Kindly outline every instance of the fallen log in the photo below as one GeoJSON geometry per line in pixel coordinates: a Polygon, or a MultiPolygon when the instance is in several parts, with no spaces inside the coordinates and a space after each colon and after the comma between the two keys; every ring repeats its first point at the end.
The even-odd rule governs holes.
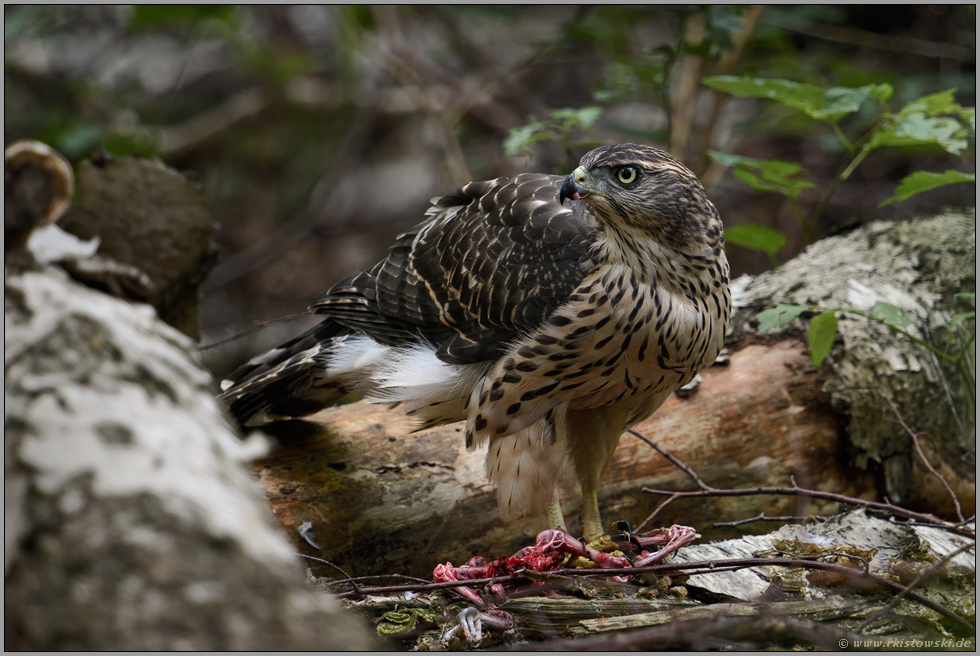
{"type": "MultiPolygon", "coordinates": [[[[875,302],[873,292],[856,301],[847,289],[889,290],[887,298],[929,326],[947,324],[955,309],[954,292],[970,288],[976,235],[970,242],[971,215],[953,214],[905,224],[877,224],[820,243],[787,267],[753,281],[743,293],[742,311],[736,315],[730,365],[707,368],[698,391],[689,398],[673,397],[635,430],[686,462],[708,486],[725,487],[797,486],[877,501],[901,487],[913,508],[953,520],[956,510],[945,487],[918,459],[896,416],[886,416],[872,393],[854,397],[856,379],[899,391],[886,397],[919,435],[920,447],[966,508],[974,505],[975,481],[969,447],[956,432],[953,440],[941,440],[958,407],[960,421],[972,428],[972,415],[963,411],[962,389],[938,385],[944,370],[928,361],[917,345],[866,319],[841,321],[840,338],[827,362],[815,369],[805,344],[806,314],[772,337],[756,335],[751,320],[760,310],[783,301],[835,307],[875,302]],[[878,358],[862,346],[870,341],[879,344],[878,358]],[[890,459],[907,465],[902,479],[890,459]],[[861,414],[868,407],[877,408],[871,420],[861,414]],[[895,362],[920,362],[915,366],[895,366],[895,362]],[[952,405],[935,407],[951,395],[952,405]]],[[[352,575],[399,573],[426,576],[438,561],[464,562],[474,554],[489,556],[512,553],[545,527],[537,516],[507,523],[499,519],[491,488],[483,472],[483,453],[464,449],[460,423],[411,434],[412,422],[398,410],[377,405],[357,404],[322,411],[305,422],[286,422],[272,428],[282,444],[255,467],[280,524],[306,553],[330,560],[352,575]],[[299,526],[309,521],[318,549],[299,537],[299,526]]],[[[624,519],[638,525],[664,499],[642,493],[644,488],[694,490],[693,480],[638,437],[623,436],[599,496],[605,521],[624,519]]],[[[711,531],[712,521],[767,515],[802,515],[834,512],[837,502],[785,496],[757,495],[683,500],[673,503],[656,518],[656,524],[685,523],[714,538],[726,534],[711,531]]],[[[573,486],[568,486],[562,502],[573,533],[581,505],[573,486]]]]}
{"type": "MultiPolygon", "coordinates": [[[[151,305],[127,303],[71,279],[63,266],[51,264],[58,249],[77,263],[118,273],[127,269],[90,261],[93,253],[52,225],[36,240],[26,235],[5,256],[4,367],[4,645],[6,650],[309,650],[370,649],[378,646],[371,633],[334,599],[307,586],[301,562],[275,525],[246,463],[266,448],[263,440],[242,442],[214,398],[211,375],[198,363],[192,340],[159,319],[151,305]]],[[[135,167],[142,191],[152,198],[160,191],[158,169],[165,189],[173,191],[176,173],[129,159],[115,162],[116,172],[135,167]]],[[[35,196],[14,193],[15,180],[6,187],[6,200],[35,196]]],[[[138,207],[126,206],[135,215],[145,216],[138,207]]],[[[41,221],[24,221],[30,229],[41,221]]],[[[207,216],[202,204],[196,214],[207,216]]]]}

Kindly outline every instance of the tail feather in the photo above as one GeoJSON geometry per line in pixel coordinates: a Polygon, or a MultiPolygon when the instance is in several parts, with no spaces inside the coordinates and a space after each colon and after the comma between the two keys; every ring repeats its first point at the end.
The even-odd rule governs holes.
{"type": "Polygon", "coordinates": [[[257,426],[278,420],[307,416],[336,403],[353,390],[342,381],[314,377],[308,356],[302,355],[263,376],[249,380],[224,392],[219,398],[226,404],[233,415],[245,426],[257,426]]]}
{"type": "Polygon", "coordinates": [[[471,389],[486,372],[486,364],[452,365],[438,359],[432,346],[423,342],[398,346],[387,345],[361,334],[336,334],[346,329],[325,322],[300,336],[251,360],[223,381],[221,399],[244,425],[254,426],[280,419],[306,416],[334,404],[346,395],[376,403],[404,403],[407,411],[421,422],[420,429],[465,418],[471,389]]]}
{"type": "Polygon", "coordinates": [[[252,379],[260,377],[279,369],[298,354],[308,351],[322,343],[329,341],[343,332],[343,327],[331,320],[325,320],[298,336],[274,348],[255,356],[232,372],[221,383],[222,392],[227,391],[235,386],[246,383],[252,379]]]}
{"type": "Polygon", "coordinates": [[[404,403],[407,413],[421,422],[416,431],[466,418],[471,389],[486,375],[488,363],[458,365],[447,363],[436,357],[434,348],[427,344],[416,344],[390,350],[388,356],[380,360],[372,373],[370,389],[365,400],[378,403],[404,403]]]}
{"type": "Polygon", "coordinates": [[[313,413],[336,402],[350,391],[347,381],[324,376],[326,358],[336,342],[347,337],[339,333],[344,329],[333,321],[327,320],[279,346],[256,356],[230,374],[221,384],[222,393],[218,397],[244,426],[256,426],[280,419],[303,416],[313,413]]]}

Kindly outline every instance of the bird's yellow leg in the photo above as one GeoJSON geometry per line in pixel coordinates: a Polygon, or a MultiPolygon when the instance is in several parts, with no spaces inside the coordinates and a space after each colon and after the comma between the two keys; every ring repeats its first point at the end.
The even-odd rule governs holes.
{"type": "Polygon", "coordinates": [[[553,490],[553,498],[546,508],[546,518],[550,528],[560,528],[567,531],[559,500],[559,495],[557,487],[553,490]]]}
{"type": "Polygon", "coordinates": [[[589,543],[603,536],[604,532],[599,510],[598,503],[597,491],[593,489],[587,489],[583,487],[583,538],[589,543]]]}

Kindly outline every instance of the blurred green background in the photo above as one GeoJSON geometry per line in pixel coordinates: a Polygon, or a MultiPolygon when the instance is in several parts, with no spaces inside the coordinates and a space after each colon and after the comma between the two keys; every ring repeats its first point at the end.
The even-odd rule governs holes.
{"type": "MultiPolygon", "coordinates": [[[[298,312],[334,282],[375,263],[398,233],[421,220],[429,198],[467,181],[529,171],[568,173],[583,153],[602,142],[637,141],[667,148],[700,176],[729,228],[750,223],[772,228],[786,240],[773,256],[729,243],[733,274],[757,273],[793,256],[807,241],[869,221],[926,214],[946,206],[975,206],[975,184],[953,184],[881,207],[904,177],[917,170],[975,172],[975,143],[971,136],[954,152],[927,141],[873,151],[836,190],[807,232],[787,196],[753,189],[708,155],[709,150],[801,164],[799,206],[812,209],[847,160],[848,150],[831,126],[775,101],[731,96],[704,85],[704,78],[721,75],[779,78],[826,88],[889,84],[894,91],[886,106],[869,100],[839,121],[838,130],[850,140],[869,132],[883,114],[922,96],[951,89],[962,107],[975,107],[975,5],[720,6],[491,6],[5,6],[5,13],[5,145],[23,137],[46,141],[76,164],[104,147],[111,155],[151,154],[200,181],[217,222],[223,259],[204,289],[204,343],[223,339],[260,321],[298,312]]],[[[204,354],[217,374],[309,325],[303,320],[274,326],[204,354]]]]}

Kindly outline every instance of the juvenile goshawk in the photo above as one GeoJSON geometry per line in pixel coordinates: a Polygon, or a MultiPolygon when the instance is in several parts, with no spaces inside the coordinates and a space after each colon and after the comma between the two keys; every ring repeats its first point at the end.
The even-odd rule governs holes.
{"type": "Polygon", "coordinates": [[[584,536],[590,540],[603,534],[596,495],[622,432],[653,413],[671,392],[687,383],[719,354],[730,315],[729,271],[720,216],[694,174],[664,151],[643,145],[621,144],[593,149],[568,178],[542,174],[523,174],[467,184],[433,200],[425,221],[399,236],[386,259],[364,272],[342,281],[315,300],[310,308],[325,320],[306,333],[251,360],[223,383],[222,399],[247,426],[311,414],[349,394],[374,402],[400,402],[419,422],[419,429],[464,420],[467,446],[489,444],[486,467],[504,514],[544,509],[550,526],[565,528],[556,486],[566,462],[571,465],[584,493],[584,536]]]}

